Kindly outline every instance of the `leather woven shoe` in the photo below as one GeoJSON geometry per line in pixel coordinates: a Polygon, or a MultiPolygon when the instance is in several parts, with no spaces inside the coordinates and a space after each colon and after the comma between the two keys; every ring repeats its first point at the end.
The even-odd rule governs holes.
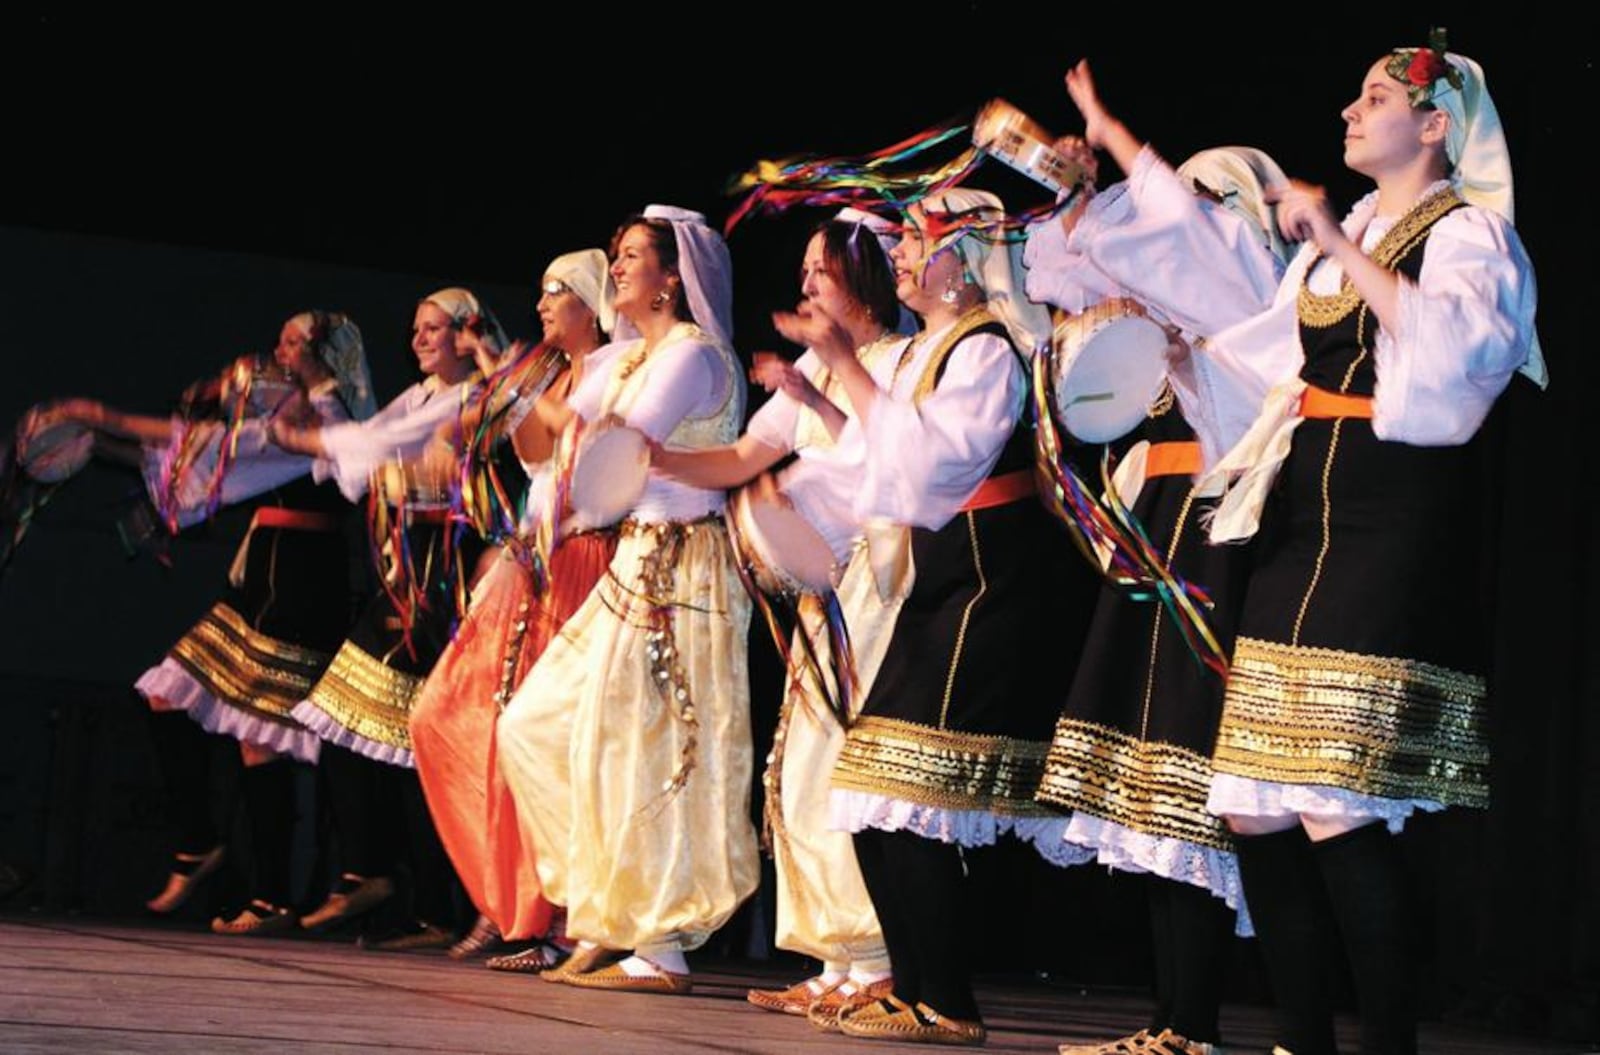
{"type": "Polygon", "coordinates": [[[843,1010],[869,1004],[893,994],[893,978],[886,978],[860,988],[848,982],[821,995],[807,1009],[807,1020],[814,1027],[825,1032],[839,1032],[838,1019],[843,1010]]]}
{"type": "Polygon", "coordinates": [[[488,957],[485,965],[492,970],[517,973],[540,974],[560,967],[566,954],[559,947],[543,940],[525,949],[513,953],[488,957]]]}
{"type": "Polygon", "coordinates": [[[869,1004],[853,1007],[841,1013],[839,1020],[839,1030],[847,1035],[871,1039],[893,1040],[902,1042],[970,1046],[982,1045],[986,1039],[986,1029],[981,1023],[950,1018],[923,1004],[911,1007],[892,995],[869,1004]]]}
{"type": "Polygon", "coordinates": [[[686,995],[692,991],[692,981],[690,976],[656,968],[653,973],[645,975],[631,975],[619,963],[592,971],[566,975],[562,980],[567,984],[575,987],[668,995],[686,995]]]}
{"type": "Polygon", "coordinates": [[[790,1015],[806,1015],[811,1004],[824,995],[837,989],[842,982],[824,986],[818,979],[808,979],[781,990],[750,989],[746,997],[748,1002],[762,1009],[790,1015]],[[814,981],[820,988],[813,988],[814,981]]]}
{"type": "Polygon", "coordinates": [[[553,969],[544,971],[541,976],[544,981],[563,983],[568,981],[569,976],[587,973],[615,963],[626,956],[625,952],[604,947],[579,945],[560,965],[553,969]]]}
{"type": "Polygon", "coordinates": [[[1226,1050],[1219,1045],[1191,1040],[1164,1028],[1158,1035],[1145,1030],[1117,1040],[1095,1044],[1064,1044],[1058,1047],[1059,1055],[1226,1055],[1226,1050]]]}
{"type": "Polygon", "coordinates": [[[486,953],[500,943],[501,935],[495,923],[486,916],[480,914],[467,934],[451,946],[447,953],[449,958],[458,960],[467,959],[486,953]]]}

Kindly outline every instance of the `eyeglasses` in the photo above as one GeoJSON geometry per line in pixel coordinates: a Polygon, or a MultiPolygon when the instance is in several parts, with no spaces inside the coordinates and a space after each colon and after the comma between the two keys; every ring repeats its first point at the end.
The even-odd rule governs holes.
{"type": "Polygon", "coordinates": [[[547,279],[542,284],[540,288],[543,294],[549,296],[555,296],[572,291],[570,286],[560,280],[554,279],[547,279]]]}

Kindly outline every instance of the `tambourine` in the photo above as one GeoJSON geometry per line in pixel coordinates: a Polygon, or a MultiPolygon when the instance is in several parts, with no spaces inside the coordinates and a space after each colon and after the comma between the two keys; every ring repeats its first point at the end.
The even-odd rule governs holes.
{"type": "Polygon", "coordinates": [[[1084,168],[1055,151],[1053,136],[1019,109],[1002,99],[997,98],[984,105],[975,119],[972,136],[974,146],[1032,180],[1057,193],[1072,190],[1085,179],[1084,168]]]}
{"type": "Polygon", "coordinates": [[[762,591],[771,594],[822,594],[834,589],[839,571],[830,548],[822,535],[796,509],[755,487],[746,487],[732,494],[725,514],[730,526],[729,535],[735,550],[734,556],[749,572],[751,578],[762,591]]]}
{"type": "Polygon", "coordinates": [[[17,463],[24,473],[40,483],[53,484],[66,480],[81,470],[91,458],[94,442],[93,432],[81,423],[67,418],[47,406],[36,406],[28,411],[17,424],[15,452],[17,463]]]}
{"type": "Polygon", "coordinates": [[[1062,424],[1075,438],[1088,443],[1107,443],[1129,433],[1143,421],[1166,380],[1168,336],[1164,330],[1147,316],[1142,306],[1130,299],[1118,298],[1099,303],[1079,314],[1067,318],[1055,328],[1052,343],[1051,375],[1054,406],[1062,424]]]}
{"type": "Polygon", "coordinates": [[[568,503],[576,520],[588,528],[607,527],[623,519],[637,504],[647,482],[650,460],[646,439],[640,431],[618,424],[599,423],[585,428],[579,440],[572,467],[568,503]]]}

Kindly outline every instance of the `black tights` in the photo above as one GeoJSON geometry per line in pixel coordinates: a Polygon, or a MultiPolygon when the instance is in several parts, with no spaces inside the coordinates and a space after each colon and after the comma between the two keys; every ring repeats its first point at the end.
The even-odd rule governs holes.
{"type": "Polygon", "coordinates": [[[452,889],[454,873],[433,824],[415,770],[379,762],[332,744],[323,744],[320,766],[325,778],[339,844],[342,871],[365,878],[394,876],[403,859],[412,877],[412,911],[418,919],[449,926],[454,915],[452,889]]]}
{"type": "Polygon", "coordinates": [[[886,832],[870,829],[855,834],[854,840],[859,866],[882,928],[893,971],[895,997],[912,1006],[920,1002],[949,1017],[974,1021],[980,1018],[967,967],[963,863],[959,847],[905,832],[886,832]]]}
{"type": "MultiPolygon", "coordinates": [[[[205,732],[185,711],[151,711],[149,726],[160,770],[167,790],[175,831],[175,853],[190,855],[204,854],[223,842],[213,815],[212,754],[218,738],[205,732]]],[[[238,759],[238,749],[229,741],[234,759],[238,759]]]]}
{"type": "Polygon", "coordinates": [[[1358,994],[1362,1055],[1413,1055],[1416,1051],[1416,954],[1411,891],[1397,842],[1380,821],[1314,844],[1300,827],[1273,834],[1236,838],[1241,875],[1278,1007],[1280,1043],[1296,1055],[1335,1055],[1329,962],[1341,938],[1358,994]]]}
{"type": "Polygon", "coordinates": [[[1234,922],[1234,912],[1205,888],[1152,875],[1146,878],[1154,945],[1155,987],[1157,1006],[1151,1025],[1152,1033],[1168,1028],[1190,1040],[1214,1044],[1220,1041],[1219,1012],[1228,945],[1234,922]]]}

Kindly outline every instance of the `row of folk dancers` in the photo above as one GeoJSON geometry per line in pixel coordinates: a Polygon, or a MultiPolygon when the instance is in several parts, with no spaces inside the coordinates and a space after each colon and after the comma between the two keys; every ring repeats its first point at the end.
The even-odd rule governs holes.
{"type": "MultiPolygon", "coordinates": [[[[495,964],[578,987],[673,994],[692,990],[688,959],[758,886],[746,633],[753,610],[723,518],[725,491],[752,483],[805,517],[842,569],[832,596],[799,599],[791,670],[763,779],[778,886],[777,944],[820,960],[818,974],[749,1001],[851,1036],[964,1045],[985,1040],[960,926],[964,850],[1011,833],[1060,866],[1089,861],[1148,876],[1158,1001],[1148,1029],[1079,1051],[1217,1053],[1222,952],[1231,933],[1257,935],[1278,1005],[1280,1050],[1305,1055],[1335,1051],[1326,949],[1342,948],[1357,988],[1364,1053],[1415,1051],[1416,1015],[1407,890],[1394,836],[1414,811],[1487,804],[1486,633],[1464,591],[1478,581],[1490,418],[1516,373],[1543,385],[1531,267],[1512,227],[1510,164],[1481,69],[1431,44],[1382,56],[1344,112],[1346,164],[1376,185],[1340,223],[1315,187],[1289,180],[1262,151],[1222,147],[1173,168],[1106,109],[1084,64],[1065,81],[1086,133],[1056,146],[1088,169],[1106,152],[1127,177],[1012,237],[995,195],[963,186],[926,196],[892,221],[851,208],[817,226],[800,265],[802,304],[773,321],[803,356],[757,356],[749,375],[772,395],[745,424],[743,368],[731,345],[731,267],[725,244],[697,213],[655,206],[621,224],[610,246],[557,256],[541,281],[539,345],[511,344],[469,291],[444,289],[417,304],[412,345],[424,378],[376,413],[357,331],[346,318],[312,311],[285,323],[274,355],[293,395],[235,423],[143,418],[79,399],[58,408],[108,437],[135,441],[153,494],[178,525],[248,496],[261,501],[224,596],[141,682],[169,780],[197,782],[195,744],[211,733],[239,741],[255,863],[250,904],[212,926],[233,935],[325,926],[391,900],[401,859],[413,876],[406,946],[444,942],[451,864],[483,917],[479,932],[530,944],[495,964]],[[1173,573],[1207,588],[1207,627],[1231,662],[1226,678],[1202,665],[1166,611],[1107,582],[1042,503],[1031,362],[1050,341],[1052,318],[1126,298],[1167,324],[1166,386],[1116,452],[1115,489],[1173,573]],[[289,760],[318,761],[332,805],[342,875],[324,904],[297,917],[287,890],[289,760]],[[616,422],[645,435],[651,467],[625,518],[609,524],[570,503],[574,439],[616,422]],[[340,519],[364,497],[381,582],[351,623],[340,519]],[[840,682],[827,624],[843,615],[856,692],[840,682]]],[[[185,808],[170,879],[150,908],[173,910],[222,859],[203,795],[176,797],[185,808]]],[[[1096,480],[1102,448],[1066,439],[1062,468],[1096,480]]]]}

